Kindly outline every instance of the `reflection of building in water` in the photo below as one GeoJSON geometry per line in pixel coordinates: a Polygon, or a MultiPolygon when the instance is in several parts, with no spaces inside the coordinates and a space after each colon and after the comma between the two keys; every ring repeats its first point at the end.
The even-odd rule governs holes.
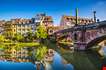
{"type": "Polygon", "coordinates": [[[103,41],[98,44],[99,45],[101,46],[99,51],[98,51],[101,56],[106,56],[106,40],[103,41]]]}
{"type": "Polygon", "coordinates": [[[52,67],[50,63],[46,62],[45,63],[45,70],[52,70],[52,67]]]}
{"type": "Polygon", "coordinates": [[[0,48],[0,56],[4,55],[4,49],[0,48]]]}
{"type": "Polygon", "coordinates": [[[27,48],[22,48],[19,50],[12,49],[11,51],[11,55],[12,57],[23,58],[27,58],[28,56],[28,52],[27,48]]]}
{"type": "Polygon", "coordinates": [[[97,45],[104,46],[106,46],[105,44],[106,42],[106,40],[105,40],[101,42],[97,45]]]}
{"type": "Polygon", "coordinates": [[[44,58],[44,61],[48,62],[52,62],[53,61],[54,51],[53,49],[49,49],[47,52],[47,53],[44,58]]]}

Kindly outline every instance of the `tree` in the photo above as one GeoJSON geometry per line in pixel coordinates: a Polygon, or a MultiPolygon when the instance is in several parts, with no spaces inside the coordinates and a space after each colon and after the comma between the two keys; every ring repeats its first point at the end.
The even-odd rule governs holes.
{"type": "Polygon", "coordinates": [[[30,32],[27,32],[25,37],[25,41],[26,41],[29,40],[27,41],[32,41],[33,39],[33,34],[30,30],[30,32]],[[26,39],[27,39],[28,40],[26,40],[26,39]]]}
{"type": "Polygon", "coordinates": [[[37,37],[40,41],[42,44],[44,41],[48,36],[46,27],[43,25],[39,25],[37,28],[36,32],[35,33],[37,37]]]}
{"type": "Polygon", "coordinates": [[[37,60],[42,60],[44,57],[47,51],[47,45],[46,47],[44,42],[45,42],[47,41],[43,41],[47,39],[48,35],[46,27],[43,25],[39,25],[37,28],[36,32],[35,33],[36,36],[39,41],[40,45],[37,49],[35,57],[37,60]]]}
{"type": "Polygon", "coordinates": [[[12,38],[17,41],[21,41],[25,38],[20,34],[14,34],[16,35],[12,38]]]}

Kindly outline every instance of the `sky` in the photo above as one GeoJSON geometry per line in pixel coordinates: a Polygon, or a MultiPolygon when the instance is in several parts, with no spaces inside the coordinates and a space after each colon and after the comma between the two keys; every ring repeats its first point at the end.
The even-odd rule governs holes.
{"type": "Polygon", "coordinates": [[[15,18],[30,18],[34,17],[37,13],[45,13],[49,16],[52,16],[54,21],[54,24],[57,25],[59,24],[61,19],[62,15],[66,15],[75,16],[75,8],[78,8],[79,10],[79,17],[89,18],[93,18],[93,13],[94,9],[97,13],[96,13],[98,20],[99,18],[102,22],[102,20],[106,20],[106,14],[105,16],[106,10],[106,0],[0,0],[0,20],[9,20],[15,18]]]}

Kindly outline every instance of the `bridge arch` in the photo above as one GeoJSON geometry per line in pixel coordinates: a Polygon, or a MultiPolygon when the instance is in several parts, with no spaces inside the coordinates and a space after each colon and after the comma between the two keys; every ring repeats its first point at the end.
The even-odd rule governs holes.
{"type": "Polygon", "coordinates": [[[96,45],[104,40],[106,40],[106,35],[101,35],[103,36],[100,36],[94,39],[87,43],[86,48],[87,49],[95,45],[96,45]]]}

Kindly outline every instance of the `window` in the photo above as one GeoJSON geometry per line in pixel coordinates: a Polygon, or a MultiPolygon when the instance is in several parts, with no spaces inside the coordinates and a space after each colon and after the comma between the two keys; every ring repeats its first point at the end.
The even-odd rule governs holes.
{"type": "Polygon", "coordinates": [[[66,19],[69,21],[69,18],[66,19]]]}

